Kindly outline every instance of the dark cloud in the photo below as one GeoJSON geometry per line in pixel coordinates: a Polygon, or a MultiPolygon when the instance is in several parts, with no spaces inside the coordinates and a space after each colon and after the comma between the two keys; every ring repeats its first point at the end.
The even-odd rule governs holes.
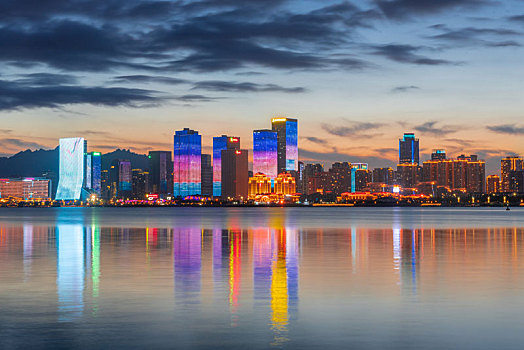
{"type": "Polygon", "coordinates": [[[524,14],[522,15],[518,15],[509,17],[509,20],[515,22],[519,22],[524,23],[524,14]]]}
{"type": "Polygon", "coordinates": [[[31,86],[37,86],[60,85],[71,85],[75,84],[79,81],[75,76],[66,74],[40,73],[33,73],[29,74],[21,75],[21,78],[16,80],[17,83],[19,83],[31,86]]]}
{"type": "Polygon", "coordinates": [[[212,97],[203,95],[193,94],[187,94],[182,96],[174,97],[173,99],[184,102],[210,102],[222,99],[222,97],[212,97]]]}
{"type": "Polygon", "coordinates": [[[390,45],[375,46],[373,54],[377,55],[382,56],[391,60],[402,63],[407,63],[419,65],[445,65],[456,64],[456,62],[452,62],[447,60],[430,58],[419,54],[418,52],[424,48],[410,45],[404,45],[388,44],[390,45]]]}
{"type": "Polygon", "coordinates": [[[308,137],[304,137],[302,138],[310,142],[322,145],[326,144],[328,142],[325,140],[317,137],[313,137],[312,136],[308,137]]]}
{"type": "Polygon", "coordinates": [[[159,96],[155,91],[139,89],[132,89],[117,87],[95,87],[60,85],[34,86],[33,84],[16,81],[12,81],[0,80],[0,110],[17,110],[27,108],[58,108],[65,105],[80,104],[87,104],[109,106],[126,106],[135,107],[157,105],[164,101],[164,98],[159,96]]]}
{"type": "Polygon", "coordinates": [[[372,137],[379,136],[379,134],[370,134],[369,131],[372,131],[381,127],[383,125],[379,123],[365,122],[359,122],[349,121],[347,126],[335,126],[327,124],[322,124],[322,129],[332,135],[346,137],[360,138],[367,137],[372,137]]]}
{"type": "Polygon", "coordinates": [[[188,81],[184,79],[175,78],[162,76],[158,76],[136,75],[128,75],[126,76],[117,76],[112,80],[116,83],[121,83],[125,82],[134,83],[157,83],[169,85],[178,85],[188,83],[188,81]]]}
{"type": "Polygon", "coordinates": [[[489,2],[484,0],[375,0],[378,6],[387,17],[397,19],[402,19],[410,17],[414,15],[429,15],[445,11],[450,9],[465,8],[472,9],[489,4],[489,2]]]}
{"type": "Polygon", "coordinates": [[[412,85],[408,85],[410,86],[399,86],[395,87],[390,91],[393,93],[403,93],[411,91],[420,90],[420,87],[412,85]]]}
{"type": "Polygon", "coordinates": [[[497,38],[514,37],[518,37],[522,35],[522,33],[510,29],[500,28],[481,28],[469,27],[457,29],[451,29],[444,25],[437,25],[431,27],[442,32],[443,33],[429,37],[432,39],[451,43],[455,45],[459,44],[462,46],[468,45],[473,46],[506,47],[511,46],[521,46],[516,40],[500,40],[497,38]]]}
{"type": "Polygon", "coordinates": [[[29,149],[38,149],[47,148],[47,147],[41,144],[34,142],[25,140],[18,138],[0,138],[0,147],[11,150],[11,149],[15,148],[16,149],[20,148],[29,149]]]}
{"type": "Polygon", "coordinates": [[[425,134],[429,134],[435,136],[442,136],[453,133],[457,132],[458,128],[451,126],[440,126],[442,127],[436,126],[438,122],[434,121],[430,121],[420,125],[414,126],[414,130],[418,131],[425,134]]]}
{"type": "Polygon", "coordinates": [[[491,131],[496,133],[512,135],[524,135],[524,126],[522,126],[515,124],[503,124],[499,125],[487,126],[486,128],[491,131]]]}
{"type": "Polygon", "coordinates": [[[296,93],[302,93],[306,91],[306,89],[302,87],[293,87],[289,88],[274,84],[259,84],[247,82],[240,82],[218,81],[202,81],[195,83],[192,89],[195,90],[205,90],[209,91],[230,92],[273,92],[296,93]]]}

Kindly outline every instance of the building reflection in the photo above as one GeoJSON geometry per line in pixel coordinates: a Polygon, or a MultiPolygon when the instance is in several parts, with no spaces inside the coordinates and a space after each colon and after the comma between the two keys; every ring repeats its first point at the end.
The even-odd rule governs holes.
{"type": "Polygon", "coordinates": [[[185,304],[200,304],[201,280],[201,269],[202,265],[201,260],[202,230],[196,227],[178,227],[173,229],[173,244],[174,266],[175,294],[175,300],[178,305],[185,304]]]}

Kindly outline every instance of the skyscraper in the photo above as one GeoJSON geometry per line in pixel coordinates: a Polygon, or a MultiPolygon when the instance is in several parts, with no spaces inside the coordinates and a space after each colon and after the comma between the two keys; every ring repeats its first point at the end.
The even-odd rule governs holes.
{"type": "Polygon", "coordinates": [[[277,157],[278,139],[277,132],[265,129],[263,130],[253,130],[253,174],[261,173],[273,180],[278,176],[278,161],[277,157]]]}
{"type": "Polygon", "coordinates": [[[196,131],[186,128],[182,129],[184,130],[176,131],[174,137],[174,145],[173,162],[174,166],[173,175],[173,195],[177,197],[183,197],[191,195],[201,195],[201,135],[196,131]]]}
{"type": "Polygon", "coordinates": [[[131,164],[130,160],[114,159],[109,170],[109,176],[111,191],[111,197],[114,198],[126,199],[132,197],[132,171],[131,164]]]}
{"type": "Polygon", "coordinates": [[[163,198],[168,194],[172,193],[173,179],[172,175],[173,169],[172,152],[168,151],[150,151],[148,155],[149,161],[149,170],[148,191],[158,195],[163,198]]]}
{"type": "Polygon", "coordinates": [[[213,196],[213,169],[211,161],[211,154],[202,154],[201,157],[201,194],[205,196],[213,196]]]}
{"type": "Polygon", "coordinates": [[[83,138],[64,138],[59,140],[59,182],[56,196],[56,200],[80,200],[82,196],[82,190],[85,184],[86,159],[85,154],[87,147],[87,141],[83,138]]]}
{"type": "Polygon", "coordinates": [[[524,159],[519,157],[512,156],[508,156],[501,160],[501,192],[510,192],[512,187],[516,187],[511,184],[510,171],[520,171],[524,170],[524,159]]]}
{"type": "Polygon", "coordinates": [[[414,133],[405,133],[402,139],[399,139],[399,164],[414,164],[419,165],[419,139],[416,139],[414,133]]]}
{"type": "Polygon", "coordinates": [[[248,151],[244,150],[226,149],[221,152],[222,165],[221,169],[222,189],[222,198],[243,199],[248,199],[248,151]]]}
{"type": "Polygon", "coordinates": [[[271,120],[272,124],[272,131],[277,132],[277,154],[278,158],[277,165],[277,174],[288,171],[298,171],[298,123],[297,119],[287,118],[274,118],[271,120]]]}
{"type": "Polygon", "coordinates": [[[221,151],[227,149],[240,149],[240,137],[232,137],[225,135],[221,135],[223,136],[213,137],[213,196],[221,196],[221,151]]]}
{"type": "Polygon", "coordinates": [[[101,173],[102,169],[101,160],[101,152],[90,152],[86,154],[86,177],[85,186],[88,191],[100,197],[101,195],[101,173]]]}
{"type": "Polygon", "coordinates": [[[497,175],[489,175],[487,178],[487,193],[489,194],[496,193],[500,192],[500,177],[497,175]]]}
{"type": "Polygon", "coordinates": [[[446,154],[445,150],[441,149],[435,149],[434,151],[433,149],[431,156],[431,160],[445,160],[446,158],[446,154]]]}

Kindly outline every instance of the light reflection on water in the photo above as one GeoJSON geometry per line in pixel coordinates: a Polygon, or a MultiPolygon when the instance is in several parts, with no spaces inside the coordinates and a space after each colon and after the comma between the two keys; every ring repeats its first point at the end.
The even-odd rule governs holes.
{"type": "Polygon", "coordinates": [[[221,209],[228,220],[218,220],[212,228],[199,211],[187,212],[189,225],[180,220],[177,226],[153,225],[155,215],[149,214],[147,226],[140,217],[131,218],[124,227],[107,225],[111,218],[101,210],[74,211],[76,217],[72,219],[67,208],[59,212],[54,223],[41,219],[41,212],[10,211],[16,218],[0,220],[0,348],[287,348],[450,348],[513,348],[524,339],[518,327],[524,320],[519,310],[524,306],[523,244],[524,228],[517,226],[509,227],[501,220],[496,227],[435,228],[406,225],[406,216],[414,213],[396,210],[385,220],[363,227],[362,223],[336,227],[330,222],[319,221],[317,227],[294,225],[284,209],[267,214],[263,226],[260,220],[246,221],[241,212],[221,209]]]}

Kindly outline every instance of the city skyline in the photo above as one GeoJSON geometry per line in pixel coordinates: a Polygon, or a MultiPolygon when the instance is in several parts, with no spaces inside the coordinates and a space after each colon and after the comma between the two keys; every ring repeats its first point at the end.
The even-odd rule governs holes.
{"type": "Polygon", "coordinates": [[[267,117],[288,116],[301,120],[299,159],[312,162],[367,161],[372,167],[396,165],[396,148],[393,140],[405,132],[415,132],[421,140],[421,159],[427,159],[433,148],[444,148],[450,155],[475,154],[487,161],[489,174],[498,168],[498,159],[510,154],[524,154],[524,140],[521,63],[524,4],[517,0],[503,2],[462,0],[447,2],[390,0],[342,2],[338,1],[270,1],[264,5],[263,17],[258,2],[225,3],[209,0],[197,2],[114,1],[96,7],[81,1],[74,1],[30,7],[27,1],[0,5],[0,27],[3,51],[0,55],[0,111],[3,123],[0,133],[0,155],[8,156],[26,149],[54,149],[58,138],[84,135],[95,149],[104,152],[118,148],[130,149],[141,154],[158,149],[170,150],[172,131],[188,125],[203,132],[202,152],[212,154],[211,137],[227,132],[244,140],[244,147],[251,149],[251,130],[266,127],[267,117]]]}

